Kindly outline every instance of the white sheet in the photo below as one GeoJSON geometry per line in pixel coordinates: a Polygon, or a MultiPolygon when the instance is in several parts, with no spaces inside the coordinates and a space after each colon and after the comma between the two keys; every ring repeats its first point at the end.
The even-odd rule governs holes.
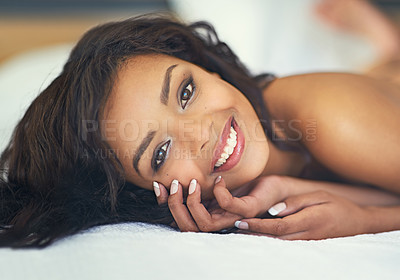
{"type": "MultiPolygon", "coordinates": [[[[136,223],[97,227],[60,241],[43,250],[22,250],[0,249],[0,279],[28,279],[32,280],[57,279],[245,279],[397,279],[400,274],[400,231],[317,241],[283,241],[270,238],[235,234],[223,235],[204,233],[181,233],[167,228],[136,223]]],[[[3,148],[17,120],[35,95],[48,84],[60,70],[71,46],[58,46],[33,52],[16,58],[0,66],[0,148],[3,148]]],[[[289,73],[298,69],[315,69],[316,65],[324,65],[324,61],[314,52],[308,51],[305,46],[298,55],[306,56],[310,64],[305,66],[303,60],[292,60],[292,67],[275,65],[277,73],[289,73]]],[[[341,65],[345,69],[354,69],[355,65],[341,65]]],[[[335,61],[336,50],[327,61],[335,61]]],[[[296,57],[295,53],[286,55],[296,57]]],[[[313,29],[308,25],[308,31],[313,29]]],[[[327,51],[324,56],[330,56],[327,51]]]]}
{"type": "Polygon", "coordinates": [[[270,238],[237,234],[224,235],[205,233],[181,233],[161,227],[142,224],[123,224],[98,227],[81,234],[67,238],[44,250],[24,250],[14,251],[7,249],[0,249],[0,271],[2,279],[28,279],[32,280],[55,279],[164,279],[309,279],[324,279],[328,280],[349,279],[375,280],[380,279],[397,279],[400,272],[398,263],[400,259],[400,232],[396,232],[341,238],[319,241],[284,241],[270,238]]]}

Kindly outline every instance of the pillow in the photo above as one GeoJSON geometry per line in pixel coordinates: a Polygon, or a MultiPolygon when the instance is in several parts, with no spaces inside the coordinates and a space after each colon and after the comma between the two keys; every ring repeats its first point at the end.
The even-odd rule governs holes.
{"type": "Polygon", "coordinates": [[[12,58],[0,65],[0,94],[1,98],[0,107],[0,151],[3,151],[9,140],[14,128],[34,98],[53,81],[61,71],[63,66],[66,61],[70,51],[73,45],[67,44],[63,44],[34,50],[17,56],[12,58]]]}

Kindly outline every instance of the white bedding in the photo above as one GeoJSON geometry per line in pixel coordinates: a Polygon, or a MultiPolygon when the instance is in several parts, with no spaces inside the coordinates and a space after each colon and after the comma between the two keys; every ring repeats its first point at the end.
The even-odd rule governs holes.
{"type": "MultiPolygon", "coordinates": [[[[97,227],[57,242],[48,248],[41,250],[22,250],[0,249],[0,279],[41,279],[205,279],[372,279],[398,279],[400,272],[400,231],[317,241],[283,241],[266,237],[261,237],[238,234],[182,233],[160,226],[155,226],[138,223],[129,223],[97,227]]],[[[2,150],[17,120],[35,95],[59,72],[71,46],[65,45],[40,50],[20,56],[0,66],[0,149],[2,150]]],[[[309,65],[305,65],[303,60],[292,60],[292,67],[275,65],[276,72],[282,74],[300,70],[313,70],[329,66],[329,61],[335,61],[336,51],[332,51],[326,65],[312,48],[302,47],[299,55],[307,57],[309,65]]],[[[355,71],[357,62],[351,65],[347,62],[336,67],[355,71]]],[[[293,50],[287,50],[286,56],[297,57],[293,50]]],[[[307,33],[313,29],[308,25],[307,33]]],[[[359,48],[359,43],[351,45],[359,48]]],[[[325,51],[324,56],[328,57],[329,53],[325,51]]],[[[339,35],[333,32],[329,36],[339,35]]],[[[275,52],[275,56],[284,55],[275,52]]],[[[307,32],[302,29],[296,32],[307,32]]]]}
{"type": "Polygon", "coordinates": [[[1,279],[28,279],[32,280],[55,279],[161,279],[321,279],[331,280],[350,279],[374,280],[389,279],[397,279],[400,272],[398,263],[400,259],[400,232],[395,232],[333,239],[321,241],[284,241],[270,238],[237,234],[224,235],[205,233],[181,233],[157,226],[133,223],[98,227],[81,234],[67,238],[44,250],[24,250],[14,251],[7,249],[0,249],[0,267],[1,279]]]}

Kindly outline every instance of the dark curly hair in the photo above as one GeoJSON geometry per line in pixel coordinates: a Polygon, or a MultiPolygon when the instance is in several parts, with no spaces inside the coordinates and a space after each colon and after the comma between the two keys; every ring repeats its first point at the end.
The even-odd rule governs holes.
{"type": "Polygon", "coordinates": [[[227,45],[219,40],[212,26],[204,22],[187,25],[167,15],[146,15],[118,22],[113,22],[98,26],[88,31],[75,46],[60,75],[34,100],[17,126],[9,144],[0,157],[0,246],[19,247],[43,247],[60,238],[97,225],[131,221],[166,224],[171,224],[173,219],[166,205],[158,206],[153,193],[125,181],[123,169],[115,154],[99,157],[99,151],[106,153],[111,149],[103,139],[99,128],[88,134],[84,120],[99,120],[119,69],[132,56],[155,53],[170,55],[193,63],[219,75],[246,95],[255,109],[267,132],[272,133],[261,93],[261,84],[266,84],[274,77],[268,74],[253,77],[227,45]]]}

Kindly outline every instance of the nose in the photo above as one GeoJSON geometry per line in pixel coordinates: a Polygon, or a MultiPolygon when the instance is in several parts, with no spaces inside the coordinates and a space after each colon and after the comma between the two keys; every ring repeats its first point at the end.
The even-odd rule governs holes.
{"type": "Polygon", "coordinates": [[[174,118],[173,122],[168,123],[168,130],[167,134],[172,138],[172,146],[169,155],[170,164],[169,164],[167,184],[173,179],[178,179],[185,190],[192,179],[196,179],[205,186],[207,174],[210,173],[208,169],[211,162],[210,156],[212,153],[210,145],[210,137],[212,132],[213,122],[212,118],[204,115],[201,117],[186,118],[180,117],[179,119],[174,118]]]}
{"type": "Polygon", "coordinates": [[[204,152],[209,144],[212,127],[213,123],[211,118],[207,116],[208,117],[194,118],[180,118],[172,123],[171,134],[176,148],[180,150],[185,153],[196,154],[204,152]]]}

